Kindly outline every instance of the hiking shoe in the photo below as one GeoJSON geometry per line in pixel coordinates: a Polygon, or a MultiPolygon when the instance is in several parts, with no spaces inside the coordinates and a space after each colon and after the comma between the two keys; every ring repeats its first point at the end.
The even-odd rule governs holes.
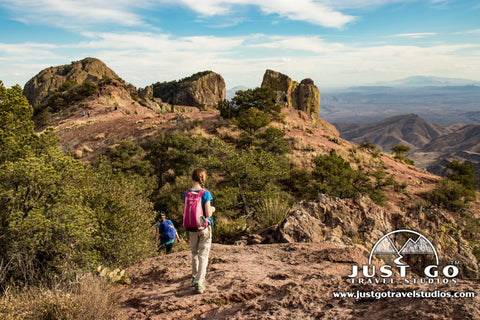
{"type": "Polygon", "coordinates": [[[206,287],[202,284],[198,283],[195,284],[195,289],[196,293],[201,294],[204,292],[205,288],[206,287]]]}

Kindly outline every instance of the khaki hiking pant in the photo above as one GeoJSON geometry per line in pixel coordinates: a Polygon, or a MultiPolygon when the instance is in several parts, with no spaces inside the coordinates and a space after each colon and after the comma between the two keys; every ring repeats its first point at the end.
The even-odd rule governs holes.
{"type": "Polygon", "coordinates": [[[192,275],[194,278],[194,283],[198,283],[203,284],[205,280],[209,254],[210,249],[212,241],[212,234],[211,225],[205,229],[201,231],[195,232],[189,232],[190,238],[190,244],[192,255],[192,275]]]}

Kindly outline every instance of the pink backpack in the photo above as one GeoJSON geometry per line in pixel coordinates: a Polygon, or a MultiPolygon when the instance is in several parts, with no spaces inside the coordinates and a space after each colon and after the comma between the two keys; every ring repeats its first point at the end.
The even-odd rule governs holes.
{"type": "Polygon", "coordinates": [[[202,204],[202,198],[205,191],[203,189],[197,192],[193,192],[189,190],[186,190],[185,195],[185,202],[183,220],[183,224],[184,228],[188,231],[197,231],[205,229],[207,226],[206,219],[203,213],[202,204]]]}

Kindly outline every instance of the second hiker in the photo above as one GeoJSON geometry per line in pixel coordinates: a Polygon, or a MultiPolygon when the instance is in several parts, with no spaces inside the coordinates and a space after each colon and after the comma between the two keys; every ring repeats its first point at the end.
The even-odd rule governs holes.
{"type": "Polygon", "coordinates": [[[166,219],[166,215],[165,212],[161,211],[159,216],[160,218],[157,224],[155,225],[156,229],[156,242],[158,246],[159,251],[163,244],[166,248],[166,254],[172,253],[171,252],[175,238],[179,242],[180,242],[178,234],[171,221],[166,219]]]}

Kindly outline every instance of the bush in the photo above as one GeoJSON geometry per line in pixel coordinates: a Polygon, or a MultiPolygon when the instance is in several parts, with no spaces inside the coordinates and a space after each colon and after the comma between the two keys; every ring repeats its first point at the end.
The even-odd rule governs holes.
{"type": "MultiPolygon", "coordinates": [[[[351,167],[349,162],[337,155],[336,151],[333,148],[328,155],[320,155],[312,159],[314,166],[312,173],[312,178],[308,185],[307,189],[311,198],[320,193],[323,193],[342,198],[351,198],[360,193],[367,193],[374,202],[381,205],[388,199],[381,189],[388,185],[394,185],[396,182],[381,169],[373,172],[366,173],[361,170],[356,170],[351,167]]],[[[301,180],[305,180],[304,176],[301,180]]]]}
{"type": "Polygon", "coordinates": [[[252,135],[259,129],[266,126],[270,123],[270,119],[268,115],[264,112],[257,109],[250,109],[243,112],[236,116],[234,123],[241,129],[246,131],[252,135]]]}
{"type": "Polygon", "coordinates": [[[373,157],[378,157],[380,151],[375,144],[371,143],[367,141],[364,141],[358,146],[362,149],[372,154],[373,157]]]}
{"type": "Polygon", "coordinates": [[[226,218],[222,218],[217,221],[213,229],[213,239],[215,242],[232,243],[234,242],[242,236],[249,233],[251,230],[251,223],[247,219],[243,218],[238,218],[233,220],[226,218]]]}
{"type": "Polygon", "coordinates": [[[466,190],[471,191],[470,194],[472,198],[476,197],[474,192],[478,187],[479,182],[476,176],[476,172],[474,164],[466,161],[461,164],[458,160],[454,160],[447,164],[447,168],[452,171],[447,174],[447,178],[453,181],[460,183],[466,190]]]}
{"type": "Polygon", "coordinates": [[[269,127],[264,131],[256,134],[255,137],[254,144],[258,146],[262,149],[277,155],[283,155],[287,153],[291,153],[291,149],[290,144],[285,138],[285,132],[279,129],[273,127],[269,127]]]}
{"type": "Polygon", "coordinates": [[[436,188],[426,194],[425,196],[432,204],[444,207],[451,210],[457,211],[462,209],[471,201],[476,199],[475,191],[477,187],[477,181],[473,164],[467,162],[461,163],[455,160],[446,165],[448,166],[446,167],[453,171],[449,173],[446,178],[442,179],[436,188]]]}
{"type": "Polygon", "coordinates": [[[48,277],[53,278],[67,270],[76,269],[93,270],[100,262],[104,265],[127,265],[151,255],[154,251],[153,240],[150,236],[153,219],[153,209],[149,197],[153,186],[148,179],[143,179],[136,175],[113,171],[112,167],[100,161],[93,167],[85,167],[70,156],[62,153],[57,147],[58,138],[52,129],[47,129],[39,137],[35,134],[31,120],[32,110],[18,86],[9,91],[0,86],[0,123],[4,129],[0,137],[3,149],[0,158],[0,228],[2,232],[0,238],[1,290],[11,283],[19,285],[39,282],[48,277]]]}
{"type": "Polygon", "coordinates": [[[402,155],[409,151],[410,149],[410,147],[403,145],[396,145],[391,148],[395,155],[402,155]]]}
{"type": "Polygon", "coordinates": [[[0,197],[2,224],[3,230],[1,259],[9,262],[6,278],[27,283],[41,279],[48,274],[53,275],[66,269],[73,268],[91,270],[99,263],[125,266],[151,255],[152,240],[149,236],[153,214],[151,205],[147,198],[150,188],[139,178],[113,174],[111,167],[104,166],[96,168],[83,168],[80,163],[69,157],[54,154],[37,157],[28,157],[13,163],[7,163],[0,167],[0,197]]]}
{"type": "Polygon", "coordinates": [[[286,217],[291,207],[288,203],[287,196],[282,197],[279,195],[277,195],[272,198],[266,198],[261,200],[258,206],[257,212],[255,216],[257,221],[264,227],[268,227],[280,224],[286,217]]]}
{"type": "Polygon", "coordinates": [[[442,179],[439,183],[437,187],[431,191],[426,195],[427,199],[434,205],[440,206],[452,210],[457,211],[465,207],[466,202],[466,198],[465,198],[468,193],[463,186],[456,182],[448,179],[442,179]]]}

